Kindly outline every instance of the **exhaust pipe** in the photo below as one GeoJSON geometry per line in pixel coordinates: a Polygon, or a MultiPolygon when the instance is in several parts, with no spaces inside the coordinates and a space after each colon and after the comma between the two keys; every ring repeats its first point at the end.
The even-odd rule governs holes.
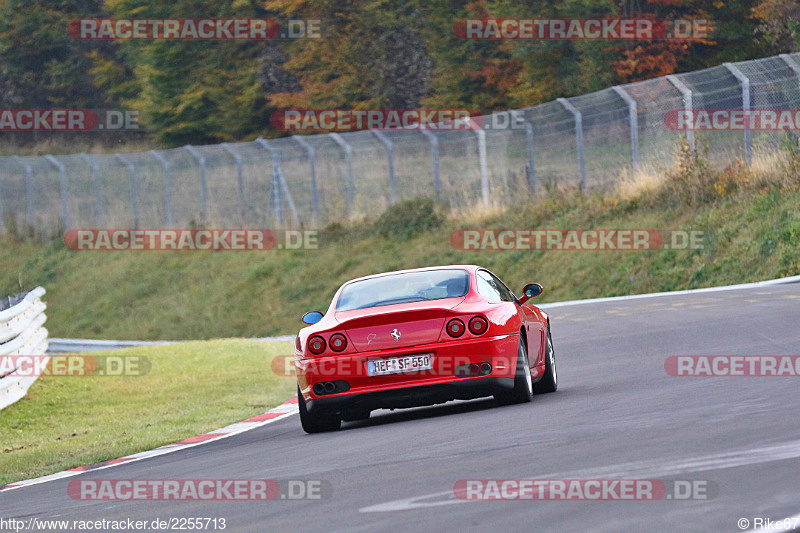
{"type": "Polygon", "coordinates": [[[480,377],[488,375],[492,372],[492,365],[488,362],[483,362],[479,363],[474,363],[457,366],[455,372],[455,377],[480,377]]]}
{"type": "Polygon", "coordinates": [[[350,385],[345,381],[339,380],[335,381],[319,382],[314,384],[312,388],[314,393],[319,396],[350,391],[350,385]]]}

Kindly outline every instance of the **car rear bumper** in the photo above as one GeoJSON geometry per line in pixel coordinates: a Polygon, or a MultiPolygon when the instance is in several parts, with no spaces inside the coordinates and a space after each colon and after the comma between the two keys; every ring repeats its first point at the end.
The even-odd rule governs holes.
{"type": "Polygon", "coordinates": [[[464,400],[486,397],[501,392],[513,389],[514,383],[514,378],[495,377],[469,379],[462,381],[415,387],[410,387],[359,394],[312,398],[306,402],[306,406],[309,411],[337,412],[346,411],[368,411],[379,409],[407,408],[438,404],[457,399],[464,400]]]}
{"type": "Polygon", "coordinates": [[[372,409],[380,408],[409,407],[439,403],[455,399],[467,399],[488,396],[512,387],[520,335],[511,334],[493,337],[424,345],[394,350],[383,350],[320,358],[296,359],[296,369],[299,387],[310,411],[321,407],[337,410],[343,406],[356,406],[372,409]],[[433,369],[369,377],[367,369],[371,360],[431,353],[433,369]],[[488,374],[465,376],[456,374],[457,369],[475,363],[490,363],[492,368],[488,374]],[[313,384],[336,381],[336,393],[320,394],[314,393],[313,384]]]}

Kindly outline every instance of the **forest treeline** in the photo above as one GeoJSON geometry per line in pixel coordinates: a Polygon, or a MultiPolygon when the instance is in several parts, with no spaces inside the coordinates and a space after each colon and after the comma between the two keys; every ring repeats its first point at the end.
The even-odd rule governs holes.
{"type": "Polygon", "coordinates": [[[270,116],[275,110],[289,108],[328,109],[460,108],[483,112],[528,106],[565,96],[572,96],[623,83],[797,50],[800,27],[800,0],[658,0],[649,2],[598,0],[479,0],[471,2],[441,0],[0,0],[0,109],[137,109],[153,142],[163,146],[222,142],[285,135],[270,126],[270,116]],[[714,30],[707,38],[691,40],[613,41],[573,41],[461,40],[452,29],[457,19],[481,17],[550,18],[651,17],[664,20],[687,19],[710,21],[714,30]],[[194,41],[157,40],[75,40],[66,32],[70,21],[77,18],[234,18],[319,20],[320,37],[299,39],[194,41]]]}

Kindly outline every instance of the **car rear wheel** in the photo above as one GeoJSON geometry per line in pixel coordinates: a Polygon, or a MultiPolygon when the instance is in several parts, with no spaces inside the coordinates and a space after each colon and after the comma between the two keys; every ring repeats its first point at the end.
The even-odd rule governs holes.
{"type": "Polygon", "coordinates": [[[533,389],[532,379],[526,347],[522,335],[520,337],[514,383],[514,387],[511,391],[500,393],[494,395],[495,399],[499,404],[503,405],[515,403],[524,403],[532,401],[533,389]]]}
{"type": "Polygon", "coordinates": [[[556,364],[553,346],[550,331],[548,326],[546,335],[545,354],[545,371],[541,380],[534,385],[534,390],[536,394],[555,392],[558,385],[556,364]]]}
{"type": "Polygon", "coordinates": [[[304,431],[310,434],[331,431],[339,430],[341,426],[341,418],[337,415],[333,413],[312,413],[307,410],[305,401],[298,387],[298,402],[301,424],[304,431]]]}

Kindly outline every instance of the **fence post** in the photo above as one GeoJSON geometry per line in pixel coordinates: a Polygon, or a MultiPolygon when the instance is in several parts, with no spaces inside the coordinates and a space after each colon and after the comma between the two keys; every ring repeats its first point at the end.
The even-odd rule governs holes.
{"type": "Polygon", "coordinates": [[[312,195],[312,218],[317,221],[320,219],[319,208],[319,196],[316,179],[316,153],[313,146],[300,136],[292,136],[289,138],[293,139],[301,145],[307,152],[310,164],[312,195]]]}
{"type": "Polygon", "coordinates": [[[129,176],[129,190],[132,213],[134,225],[134,229],[139,229],[138,197],[135,179],[135,165],[120,154],[115,154],[115,157],[128,168],[129,176]]]}
{"type": "Polygon", "coordinates": [[[273,165],[273,183],[274,197],[276,212],[277,223],[279,224],[283,221],[281,199],[281,189],[282,189],[290,208],[295,223],[299,225],[299,220],[294,202],[282,173],[280,162],[280,154],[264,139],[260,137],[255,141],[265,149],[270,152],[273,165]]]}
{"type": "Polygon", "coordinates": [[[564,98],[558,98],[557,101],[568,111],[573,114],[575,122],[576,140],[576,145],[580,177],[580,188],[582,192],[585,189],[586,183],[585,158],[584,153],[584,143],[582,119],[582,115],[580,111],[575,108],[571,103],[564,98]]]}
{"type": "Polygon", "coordinates": [[[91,168],[92,178],[94,188],[95,202],[95,222],[98,227],[102,226],[104,222],[104,208],[103,193],[99,178],[99,166],[96,161],[91,158],[85,153],[78,154],[84,162],[91,168]]]}
{"type": "Polygon", "coordinates": [[[779,56],[787,65],[798,77],[798,85],[800,88],[800,66],[792,57],[787,54],[780,54],[779,56]]]}
{"type": "Polygon", "coordinates": [[[167,220],[167,225],[171,227],[173,226],[173,197],[172,184],[170,172],[170,164],[163,156],[154,150],[151,150],[147,152],[162,164],[164,171],[164,197],[165,209],[167,220]]]}
{"type": "Polygon", "coordinates": [[[750,81],[736,66],[731,63],[723,63],[723,66],[740,82],[742,91],[742,109],[744,113],[746,122],[744,130],[744,138],[745,160],[748,167],[751,165],[752,151],[752,133],[750,127],[750,81]]]}
{"type": "Polygon", "coordinates": [[[299,220],[298,215],[294,201],[282,171],[280,164],[280,153],[276,150],[272,149],[271,145],[263,138],[258,138],[257,142],[270,151],[273,156],[273,164],[278,166],[273,168],[276,170],[278,185],[282,191],[282,197],[285,197],[290,209],[295,224],[299,225],[299,220]]]}
{"type": "Polygon", "coordinates": [[[204,222],[208,222],[208,196],[206,176],[206,158],[193,146],[187,144],[184,148],[196,159],[200,167],[201,200],[201,216],[204,222]]]}
{"type": "Polygon", "coordinates": [[[523,112],[515,110],[510,112],[512,116],[515,120],[520,120],[524,124],[526,132],[526,151],[528,159],[528,186],[531,192],[535,194],[536,175],[535,164],[534,139],[533,134],[533,126],[525,117],[523,112]]]}
{"type": "Polygon", "coordinates": [[[239,208],[239,212],[241,224],[245,225],[245,209],[244,188],[242,162],[242,156],[237,152],[227,143],[222,143],[221,145],[224,150],[234,158],[237,170],[237,197],[239,208]]]}
{"type": "Polygon", "coordinates": [[[30,228],[33,228],[35,223],[34,214],[34,201],[33,196],[34,192],[33,188],[32,167],[18,156],[15,155],[11,158],[18,163],[23,169],[25,173],[26,209],[26,215],[27,223],[30,228]]]}
{"type": "Polygon", "coordinates": [[[475,132],[477,138],[478,144],[479,166],[481,178],[481,192],[483,205],[488,206],[490,201],[488,177],[488,170],[486,154],[486,132],[479,126],[476,128],[470,118],[461,120],[467,128],[475,132]]]}
{"type": "Polygon", "coordinates": [[[389,188],[390,204],[394,204],[397,200],[394,164],[394,157],[393,144],[389,138],[386,135],[379,131],[372,131],[373,134],[385,145],[387,152],[389,172],[389,188]]]}
{"type": "Polygon", "coordinates": [[[354,207],[355,188],[352,164],[352,148],[339,133],[332,132],[328,134],[338,145],[344,149],[347,169],[346,193],[347,197],[346,213],[348,217],[352,216],[354,207]]]}
{"type": "Polygon", "coordinates": [[[798,78],[798,88],[800,88],[800,65],[790,55],[786,54],[780,54],[779,56],[795,74],[798,78]]]}
{"type": "Polygon", "coordinates": [[[486,133],[483,129],[479,128],[475,130],[478,140],[479,161],[480,167],[482,200],[484,205],[488,207],[490,200],[489,192],[488,171],[486,145],[486,133]]]}
{"type": "Polygon", "coordinates": [[[280,162],[276,153],[272,148],[263,138],[260,137],[255,140],[259,145],[270,153],[272,163],[273,171],[272,189],[273,195],[273,206],[275,217],[275,223],[277,227],[282,223],[283,218],[282,213],[282,208],[281,193],[279,183],[280,162]]]}
{"type": "MultiPolygon", "coordinates": [[[[691,115],[693,111],[692,92],[683,82],[674,75],[667,75],[666,78],[682,95],[684,103],[684,111],[691,115]]],[[[694,131],[691,129],[687,129],[686,136],[688,142],[691,150],[695,152],[695,142],[694,131]]]]}
{"type": "Polygon", "coordinates": [[[1,232],[5,229],[4,222],[4,218],[2,206],[3,202],[3,195],[2,180],[0,180],[0,232],[1,232]]]}
{"type": "Polygon", "coordinates": [[[0,232],[1,232],[5,229],[4,222],[3,207],[2,209],[3,199],[2,187],[2,183],[0,180],[0,232]]]}
{"type": "Polygon", "coordinates": [[[629,124],[631,144],[632,160],[632,168],[634,173],[638,172],[639,168],[639,150],[638,127],[638,111],[636,101],[620,86],[611,87],[623,101],[628,104],[629,116],[629,124]]]}
{"type": "Polygon", "coordinates": [[[45,158],[59,170],[59,179],[61,203],[61,215],[62,221],[66,230],[69,230],[71,226],[70,222],[68,198],[68,179],[65,166],[52,155],[46,155],[45,158]]]}
{"type": "Polygon", "coordinates": [[[434,184],[435,195],[437,199],[441,199],[442,189],[442,184],[440,174],[440,156],[438,138],[430,131],[426,129],[419,130],[428,138],[431,145],[432,158],[433,162],[434,184]]]}

